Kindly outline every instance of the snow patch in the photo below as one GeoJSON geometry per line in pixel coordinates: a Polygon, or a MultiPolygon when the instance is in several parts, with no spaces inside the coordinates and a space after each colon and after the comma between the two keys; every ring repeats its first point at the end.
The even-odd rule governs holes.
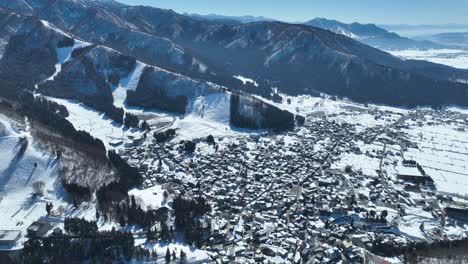
{"type": "Polygon", "coordinates": [[[247,82],[253,83],[255,87],[258,87],[258,83],[255,80],[248,78],[238,75],[233,77],[243,82],[244,85],[248,83],[247,82]]]}
{"type": "Polygon", "coordinates": [[[188,107],[188,116],[192,117],[196,117],[215,122],[225,125],[229,125],[230,119],[230,93],[217,93],[204,96],[200,96],[193,100],[188,107]]]}

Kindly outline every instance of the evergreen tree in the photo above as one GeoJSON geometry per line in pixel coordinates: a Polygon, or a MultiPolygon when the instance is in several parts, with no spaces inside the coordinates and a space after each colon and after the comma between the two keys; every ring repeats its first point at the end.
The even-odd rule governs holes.
{"type": "Polygon", "coordinates": [[[382,211],[381,216],[381,221],[384,222],[386,221],[386,217],[388,216],[388,212],[389,211],[386,210],[382,211]]]}
{"type": "Polygon", "coordinates": [[[186,254],[181,248],[180,253],[180,262],[182,263],[186,263],[186,254]]]}
{"type": "Polygon", "coordinates": [[[215,145],[215,140],[213,136],[211,135],[210,134],[207,138],[207,143],[210,145],[215,145]]]}
{"type": "Polygon", "coordinates": [[[52,203],[46,203],[46,207],[47,215],[49,216],[53,207],[52,203]]]}
{"type": "Polygon", "coordinates": [[[123,214],[120,218],[120,223],[119,221],[121,228],[122,226],[122,228],[126,226],[125,216],[124,218],[123,214]]]}
{"type": "Polygon", "coordinates": [[[153,259],[157,259],[158,257],[157,250],[155,249],[153,249],[151,254],[153,259]]]}
{"type": "Polygon", "coordinates": [[[166,264],[169,264],[171,261],[171,255],[168,247],[167,249],[165,258],[166,264]]]}

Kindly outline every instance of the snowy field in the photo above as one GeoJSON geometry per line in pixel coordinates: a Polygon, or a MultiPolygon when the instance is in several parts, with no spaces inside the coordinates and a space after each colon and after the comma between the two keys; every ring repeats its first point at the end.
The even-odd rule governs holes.
{"type": "Polygon", "coordinates": [[[107,148],[110,148],[110,142],[117,140],[129,140],[128,137],[142,137],[142,132],[135,129],[129,129],[113,121],[104,114],[73,100],[57,99],[59,98],[48,97],[49,100],[52,100],[62,105],[66,106],[70,115],[66,120],[70,121],[77,130],[82,130],[88,132],[95,137],[100,139],[103,141],[107,148]]]}
{"type": "Polygon", "coordinates": [[[405,132],[411,135],[412,139],[418,143],[418,149],[410,148],[405,153],[405,158],[417,160],[425,169],[426,173],[430,175],[435,180],[436,186],[439,191],[468,195],[468,136],[466,132],[456,130],[448,125],[425,125],[421,127],[417,126],[413,126],[405,132]]]}
{"type": "Polygon", "coordinates": [[[169,198],[166,200],[163,195],[164,191],[160,185],[158,185],[145,189],[136,189],[138,188],[133,189],[128,192],[129,196],[135,196],[137,202],[142,208],[147,209],[158,209],[161,207],[168,206],[168,202],[171,201],[169,198]]]}
{"type": "Polygon", "coordinates": [[[401,58],[406,59],[424,60],[432,62],[446,65],[462,69],[468,69],[468,51],[463,50],[445,49],[439,49],[437,50],[412,50],[390,51],[386,51],[393,55],[401,58]]]}
{"type": "MultiPolygon", "coordinates": [[[[149,243],[144,239],[136,239],[135,244],[137,246],[142,246],[147,249],[156,250],[158,257],[157,263],[165,263],[165,256],[168,249],[171,253],[175,252],[178,258],[181,250],[186,253],[186,263],[192,263],[196,264],[200,263],[210,263],[210,259],[211,259],[206,251],[195,248],[182,243],[149,243]]],[[[129,263],[143,263],[141,262],[133,261],[129,263]]]]}

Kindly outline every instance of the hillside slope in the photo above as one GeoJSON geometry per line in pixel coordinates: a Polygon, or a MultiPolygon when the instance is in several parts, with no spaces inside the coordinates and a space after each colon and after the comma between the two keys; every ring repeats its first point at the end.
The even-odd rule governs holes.
{"type": "MultiPolygon", "coordinates": [[[[427,62],[401,60],[389,54],[367,46],[347,37],[325,30],[303,25],[295,25],[277,22],[261,22],[238,25],[228,25],[214,21],[198,20],[178,14],[173,11],[141,6],[128,6],[109,1],[69,0],[57,1],[35,0],[22,0],[30,5],[39,17],[89,42],[110,47],[127,56],[129,55],[144,63],[149,64],[182,74],[191,78],[213,82],[234,89],[245,90],[244,85],[232,76],[240,75],[257,80],[266,89],[275,86],[286,94],[296,94],[324,92],[347,97],[355,100],[408,106],[453,104],[468,105],[466,90],[467,86],[453,81],[468,79],[468,71],[427,62]]],[[[9,1],[1,0],[0,6],[6,6],[9,1]]],[[[16,12],[28,13],[17,7],[16,12]]]]}
{"type": "MultiPolygon", "coordinates": [[[[225,88],[202,80],[198,80],[152,65],[141,62],[131,56],[123,54],[109,47],[84,42],[77,39],[71,34],[63,32],[54,25],[44,20],[38,20],[32,17],[20,16],[13,14],[19,21],[19,29],[11,35],[0,62],[1,94],[6,97],[15,98],[23,89],[36,91],[45,95],[66,99],[75,99],[106,114],[110,117],[125,110],[115,108],[115,104],[120,107],[133,106],[149,109],[156,109],[181,114],[188,114],[194,101],[206,96],[217,94],[222,102],[229,100],[231,92],[225,88]]],[[[248,99],[243,102],[255,100],[255,111],[247,116],[248,122],[236,122],[240,119],[230,118],[231,124],[238,127],[256,129],[269,129],[280,130],[291,129],[294,125],[294,115],[262,102],[258,99],[248,99]],[[278,111],[282,117],[273,117],[270,113],[278,111]],[[278,118],[285,123],[272,122],[271,118],[278,118]]],[[[7,20],[4,28],[10,28],[7,20]]],[[[230,117],[238,114],[231,111],[230,117]]],[[[248,95],[238,95],[242,98],[248,95]]],[[[207,110],[211,104],[206,104],[207,110]]],[[[228,106],[227,109],[235,109],[228,106]]]]}
{"type": "Polygon", "coordinates": [[[60,199],[60,182],[58,161],[52,156],[45,151],[40,149],[26,127],[17,126],[15,122],[0,114],[0,147],[2,150],[0,157],[0,211],[3,217],[1,229],[6,230],[21,230],[25,233],[28,226],[39,218],[46,215],[45,203],[60,199]],[[43,183],[44,196],[33,196],[34,189],[33,185],[38,182],[43,183]]]}

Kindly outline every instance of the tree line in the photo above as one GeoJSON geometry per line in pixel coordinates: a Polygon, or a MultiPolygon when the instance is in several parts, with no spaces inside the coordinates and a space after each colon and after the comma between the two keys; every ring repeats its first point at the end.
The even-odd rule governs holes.
{"type": "Polygon", "coordinates": [[[119,232],[114,229],[111,231],[98,231],[96,222],[77,218],[65,218],[64,228],[67,234],[57,233],[47,237],[32,237],[24,243],[24,248],[21,255],[21,263],[61,263],[74,262],[79,263],[87,261],[94,263],[111,263],[115,261],[129,261],[132,257],[135,251],[133,235],[127,232],[119,232]]]}

